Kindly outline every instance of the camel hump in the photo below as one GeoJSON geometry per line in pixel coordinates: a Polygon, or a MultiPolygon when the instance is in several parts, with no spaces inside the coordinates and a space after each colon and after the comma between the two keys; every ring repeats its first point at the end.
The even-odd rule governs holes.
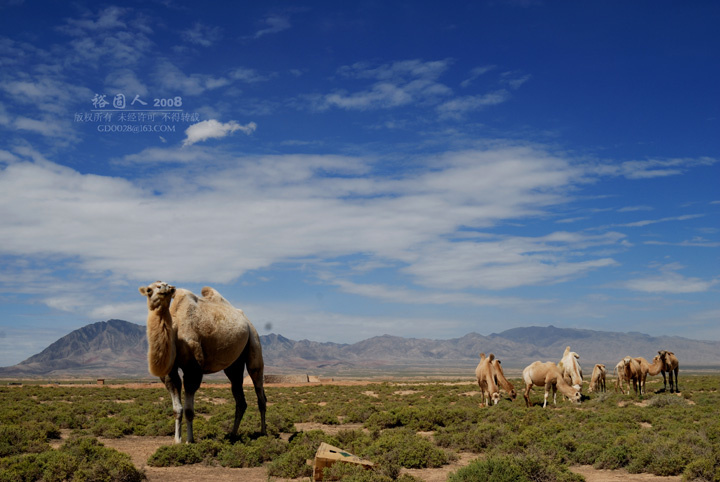
{"type": "Polygon", "coordinates": [[[495,359],[495,355],[492,353],[490,353],[488,358],[489,358],[490,361],[493,361],[495,359]]]}
{"type": "Polygon", "coordinates": [[[207,301],[223,303],[230,305],[230,304],[218,291],[211,287],[206,286],[201,289],[201,294],[203,298],[207,301]]]}
{"type": "Polygon", "coordinates": [[[479,356],[481,360],[484,360],[485,358],[485,353],[483,352],[481,352],[479,356]]]}

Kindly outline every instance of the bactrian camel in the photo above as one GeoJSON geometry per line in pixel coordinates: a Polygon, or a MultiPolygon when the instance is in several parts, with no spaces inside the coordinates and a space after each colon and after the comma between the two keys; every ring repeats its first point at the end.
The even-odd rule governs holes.
{"type": "Polygon", "coordinates": [[[640,375],[640,392],[643,396],[646,392],[645,388],[646,384],[646,379],[648,375],[655,376],[661,373],[664,365],[659,355],[656,355],[653,359],[653,363],[649,363],[645,358],[641,357],[635,357],[635,360],[639,363],[641,372],[640,375]]]}
{"type": "Polygon", "coordinates": [[[623,382],[628,382],[628,393],[629,391],[629,380],[626,380],[625,377],[624,360],[620,360],[616,365],[614,369],[614,372],[617,376],[615,384],[615,390],[616,394],[619,391],[624,394],[625,392],[623,386],[623,382]]]}
{"type": "Polygon", "coordinates": [[[487,358],[483,352],[479,355],[481,360],[476,368],[475,372],[477,380],[481,393],[481,403],[485,404],[489,406],[491,400],[495,406],[500,400],[500,396],[496,382],[492,365],[492,361],[495,359],[494,354],[491,353],[487,358]],[[487,402],[486,399],[486,392],[487,394],[487,402]]]}
{"type": "Polygon", "coordinates": [[[554,362],[544,362],[536,361],[524,369],[522,375],[525,385],[524,396],[527,408],[531,406],[529,395],[533,386],[545,386],[543,409],[546,407],[549,394],[552,389],[553,395],[553,404],[556,405],[556,393],[558,390],[571,401],[578,404],[582,398],[581,392],[566,382],[560,369],[554,362]]]}
{"type": "Polygon", "coordinates": [[[662,350],[658,352],[664,366],[662,372],[665,390],[667,386],[665,374],[667,370],[670,381],[670,392],[673,393],[673,373],[674,375],[674,391],[679,393],[678,383],[679,361],[673,352],[662,350]]]}
{"type": "Polygon", "coordinates": [[[563,355],[558,365],[566,382],[571,385],[579,391],[582,390],[583,379],[582,370],[577,360],[580,356],[576,353],[570,351],[570,346],[567,346],[563,355]]]}
{"type": "Polygon", "coordinates": [[[636,396],[638,393],[638,385],[641,385],[641,378],[642,372],[639,361],[629,356],[625,356],[621,362],[623,366],[619,369],[623,371],[624,380],[628,382],[628,395],[630,382],[631,382],[636,396]]]}
{"type": "Polygon", "coordinates": [[[261,433],[266,434],[265,412],[267,403],[263,383],[264,365],[259,337],[255,329],[242,311],[234,307],[212,288],[206,287],[202,289],[202,298],[187,290],[177,288],[161,281],[139,288],[140,293],[147,297],[148,311],[147,325],[148,349],[148,365],[150,373],[161,378],[170,394],[175,418],[175,443],[181,443],[181,426],[184,413],[187,427],[187,443],[193,443],[194,396],[200,385],[204,374],[214,373],[223,370],[231,383],[231,389],[236,403],[234,423],[231,436],[235,436],[247,407],[242,387],[244,372],[246,366],[255,388],[261,419],[261,433]],[[180,402],[183,384],[185,390],[184,405],[180,402]],[[178,370],[182,371],[182,382],[178,370]]]}
{"type": "Polygon", "coordinates": [[[602,392],[606,392],[606,368],[604,364],[596,364],[593,369],[591,380],[588,391],[591,392],[595,391],[602,392]]]}
{"type": "Polygon", "coordinates": [[[491,363],[493,370],[494,380],[496,384],[508,393],[512,400],[515,400],[516,396],[516,392],[511,382],[509,382],[505,376],[499,359],[496,358],[491,361],[491,363]]]}

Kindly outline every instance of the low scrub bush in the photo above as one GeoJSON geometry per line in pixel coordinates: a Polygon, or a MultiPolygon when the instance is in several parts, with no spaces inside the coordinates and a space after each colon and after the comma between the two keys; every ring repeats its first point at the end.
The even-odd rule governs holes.
{"type": "Polygon", "coordinates": [[[426,439],[407,429],[385,430],[375,442],[366,449],[363,455],[372,460],[384,457],[396,460],[400,466],[408,468],[416,468],[439,467],[448,463],[448,457],[445,452],[426,439]]]}
{"type": "Polygon", "coordinates": [[[578,482],[585,480],[580,476],[569,471],[566,467],[553,464],[547,461],[533,456],[527,457],[505,456],[492,456],[485,459],[479,459],[449,476],[448,481],[453,482],[474,482],[484,480],[498,482],[578,482]]]}
{"type": "Polygon", "coordinates": [[[145,480],[145,474],[133,465],[129,456],[105,447],[95,439],[83,437],[69,440],[58,450],[49,450],[39,454],[27,454],[0,459],[0,481],[4,482],[29,481],[41,480],[45,482],[60,482],[64,481],[81,482],[89,481],[110,482],[133,482],[145,480]]]}

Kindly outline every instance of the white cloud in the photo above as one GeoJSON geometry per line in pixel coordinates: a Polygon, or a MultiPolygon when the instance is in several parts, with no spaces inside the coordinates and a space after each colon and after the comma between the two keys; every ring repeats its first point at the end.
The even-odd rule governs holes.
{"type": "Polygon", "coordinates": [[[351,110],[386,109],[405,105],[415,102],[434,102],[438,99],[446,97],[452,93],[451,89],[437,81],[438,77],[446,70],[450,62],[449,60],[424,62],[419,60],[410,60],[385,64],[374,67],[364,63],[359,63],[339,68],[339,73],[344,76],[359,79],[371,79],[376,81],[369,88],[356,92],[339,91],[323,96],[316,107],[323,109],[334,107],[351,110]]]}
{"type": "Polygon", "coordinates": [[[210,27],[200,22],[196,22],[191,29],[186,29],[183,33],[184,38],[189,42],[204,47],[210,47],[222,38],[222,29],[218,27],[210,27]]]}
{"type": "Polygon", "coordinates": [[[438,111],[442,117],[449,117],[458,118],[468,112],[480,110],[486,107],[499,104],[507,101],[510,97],[509,92],[503,89],[481,95],[459,97],[446,102],[438,106],[438,111]]]}
{"type": "Polygon", "coordinates": [[[278,33],[291,27],[290,21],[287,17],[278,15],[272,15],[264,19],[263,22],[266,27],[259,30],[254,34],[254,38],[259,38],[265,35],[278,33]]]}
{"type": "Polygon", "coordinates": [[[477,67],[471,70],[469,78],[461,82],[461,86],[465,88],[472,84],[476,79],[495,69],[497,67],[494,65],[489,65],[485,66],[477,67]]]}
{"type": "MultiPolygon", "coordinates": [[[[230,282],[248,271],[304,258],[309,263],[362,253],[371,261],[396,264],[419,285],[451,290],[477,287],[495,289],[562,282],[615,263],[605,255],[592,255],[594,247],[615,246],[623,240],[618,232],[593,236],[580,233],[558,232],[534,238],[480,236],[450,243],[446,238],[459,235],[459,227],[481,229],[503,221],[541,214],[547,208],[568,201],[564,191],[583,174],[565,160],[531,147],[495,146],[480,150],[456,152],[425,160],[426,166],[400,178],[372,175],[372,160],[339,156],[267,156],[241,159],[190,146],[204,161],[168,165],[153,175],[151,171],[136,181],[80,173],[39,159],[39,163],[15,162],[0,171],[0,217],[4,222],[0,237],[0,255],[73,260],[74,268],[86,273],[107,272],[121,278],[146,280],[165,279],[189,282],[230,282]]],[[[154,149],[126,161],[155,162],[171,160],[179,150],[154,149]]],[[[231,131],[219,123],[192,134],[194,142],[231,131]]]]}
{"type": "Polygon", "coordinates": [[[641,161],[628,161],[618,164],[605,163],[596,166],[594,170],[596,174],[600,175],[615,176],[621,176],[631,179],[643,179],[672,176],[681,174],[685,172],[690,168],[698,166],[709,166],[717,163],[717,159],[706,157],[693,158],[654,159],[641,161]]]}
{"type": "Polygon", "coordinates": [[[221,123],[213,119],[211,120],[203,121],[190,126],[185,132],[186,138],[183,142],[183,147],[189,146],[196,143],[212,138],[222,138],[236,131],[240,131],[248,135],[255,131],[257,126],[253,121],[245,125],[241,125],[234,121],[226,123],[221,123]]]}
{"type": "Polygon", "coordinates": [[[671,272],[667,272],[657,276],[629,280],[622,285],[627,289],[649,293],[685,294],[690,293],[699,293],[707,291],[719,282],[715,280],[708,281],[693,277],[687,278],[679,274],[671,272]]]}

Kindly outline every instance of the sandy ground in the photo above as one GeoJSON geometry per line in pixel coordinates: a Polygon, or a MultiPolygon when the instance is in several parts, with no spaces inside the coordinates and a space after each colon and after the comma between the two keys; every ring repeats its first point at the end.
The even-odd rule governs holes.
{"type": "MultiPolygon", "coordinates": [[[[129,436],[119,439],[98,438],[104,445],[129,455],[136,467],[145,471],[149,482],[184,482],[197,480],[263,482],[271,480],[279,481],[308,481],[309,479],[290,479],[270,478],[265,467],[243,469],[209,466],[197,464],[178,467],[152,467],[147,465],[147,460],[160,446],[172,444],[172,437],[150,437],[129,436]]],[[[649,474],[631,474],[624,470],[599,470],[589,466],[573,466],[570,470],[585,477],[587,482],[679,482],[681,477],[662,477],[649,474]]],[[[448,475],[478,458],[478,454],[468,453],[460,453],[458,459],[450,464],[436,469],[403,469],[403,473],[407,473],[428,482],[441,482],[447,480],[448,475]]],[[[329,434],[336,434],[339,430],[358,429],[362,428],[362,424],[325,425],[314,423],[300,423],[295,426],[300,431],[320,429],[329,434]]],[[[111,384],[104,386],[112,388],[164,388],[160,382],[147,383],[111,384]]],[[[336,380],[320,384],[326,384],[350,386],[359,385],[369,385],[382,382],[363,380],[336,380]]],[[[303,386],[308,384],[285,383],[267,385],[280,387],[303,386]]],[[[212,388],[230,388],[230,384],[212,383],[212,388]]],[[[454,385],[473,384],[472,382],[455,382],[454,385]]],[[[59,441],[53,445],[60,446],[59,441]]],[[[63,433],[64,438],[69,433],[63,433]]]]}
{"type": "MultiPolygon", "coordinates": [[[[147,460],[160,446],[172,444],[172,437],[149,437],[130,436],[119,439],[98,439],[106,446],[128,454],[137,468],[144,469],[149,482],[161,481],[182,482],[197,480],[263,482],[270,480],[282,481],[287,480],[309,480],[307,479],[284,479],[270,478],[264,467],[240,469],[199,465],[190,465],[178,467],[152,467],[147,465],[147,460]]],[[[571,470],[585,477],[588,482],[679,482],[682,477],[661,477],[648,474],[630,474],[624,470],[598,470],[590,466],[573,466],[571,470]]],[[[443,482],[453,472],[475,460],[479,455],[471,453],[460,453],[458,459],[450,464],[436,469],[403,469],[403,473],[407,473],[428,482],[443,482]]],[[[345,429],[356,428],[359,424],[335,426],[327,426],[309,423],[298,426],[298,430],[323,429],[330,433],[345,429]]]]}

